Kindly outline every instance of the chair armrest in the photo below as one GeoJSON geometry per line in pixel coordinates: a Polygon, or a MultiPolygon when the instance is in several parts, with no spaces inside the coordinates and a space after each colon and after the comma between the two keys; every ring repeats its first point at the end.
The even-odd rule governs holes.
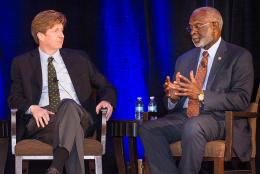
{"type": "Polygon", "coordinates": [[[106,150],[106,139],[107,127],[107,123],[106,116],[107,110],[106,108],[102,108],[101,111],[102,115],[102,119],[101,132],[101,142],[103,149],[103,150],[102,154],[104,155],[106,150]]]}
{"type": "Polygon", "coordinates": [[[15,154],[16,136],[16,114],[18,110],[16,109],[11,109],[11,142],[12,154],[15,154]]]}
{"type": "Polygon", "coordinates": [[[226,161],[231,160],[232,156],[233,144],[233,121],[235,117],[238,118],[257,118],[259,115],[259,113],[254,112],[250,112],[230,111],[226,111],[225,114],[226,133],[225,142],[226,140],[225,151],[225,159],[226,161]]]}

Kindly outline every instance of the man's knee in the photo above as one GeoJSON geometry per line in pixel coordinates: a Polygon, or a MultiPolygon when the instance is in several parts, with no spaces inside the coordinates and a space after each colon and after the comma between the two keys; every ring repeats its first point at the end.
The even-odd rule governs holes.
{"type": "Polygon", "coordinates": [[[139,127],[138,132],[141,138],[144,138],[142,137],[148,138],[150,135],[154,135],[157,130],[156,129],[152,124],[154,124],[149,121],[144,123],[143,123],[139,125],[139,127]]]}
{"type": "Polygon", "coordinates": [[[74,100],[70,99],[63,99],[60,104],[58,108],[58,112],[56,114],[59,119],[64,120],[64,119],[67,120],[69,118],[74,118],[72,119],[76,121],[80,121],[80,114],[81,114],[79,106],[74,100]],[[77,118],[79,119],[74,119],[77,118]]]}
{"type": "Polygon", "coordinates": [[[143,123],[139,125],[139,134],[142,140],[143,139],[154,139],[152,138],[160,136],[164,137],[165,135],[164,126],[161,125],[160,120],[154,120],[152,121],[148,121],[143,123]]]}
{"type": "Polygon", "coordinates": [[[183,137],[185,137],[189,139],[193,138],[202,134],[203,132],[203,128],[201,124],[200,120],[195,118],[194,120],[193,118],[188,120],[187,120],[185,124],[184,123],[183,133],[183,137]]]}

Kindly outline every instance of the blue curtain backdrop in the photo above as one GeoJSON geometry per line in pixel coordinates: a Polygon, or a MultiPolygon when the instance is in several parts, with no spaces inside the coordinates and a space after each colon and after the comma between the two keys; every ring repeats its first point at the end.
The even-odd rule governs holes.
{"type": "Polygon", "coordinates": [[[142,96],[146,104],[149,93],[147,84],[149,64],[148,53],[147,49],[145,28],[144,5],[142,1],[123,0],[117,0],[113,3],[109,0],[103,0],[101,4],[99,24],[101,27],[97,34],[98,38],[97,47],[100,47],[97,52],[97,57],[103,57],[103,65],[105,65],[104,74],[107,74],[108,79],[112,82],[117,89],[118,97],[117,107],[112,119],[134,119],[134,104],[137,96],[142,96]]]}
{"type": "Polygon", "coordinates": [[[9,74],[10,70],[10,66],[12,58],[16,55],[19,49],[23,47],[21,41],[19,37],[21,33],[22,32],[20,27],[22,24],[21,25],[22,19],[21,21],[22,15],[21,16],[22,8],[22,2],[19,0],[15,0],[13,1],[7,1],[1,2],[0,11],[0,119],[8,119],[8,115],[9,113],[8,111],[7,98],[9,94],[10,78],[9,74]]]}

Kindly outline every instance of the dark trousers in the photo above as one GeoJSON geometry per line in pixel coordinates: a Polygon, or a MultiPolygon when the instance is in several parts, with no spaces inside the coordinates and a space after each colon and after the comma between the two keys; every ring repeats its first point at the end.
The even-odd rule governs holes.
{"type": "Polygon", "coordinates": [[[58,147],[64,147],[69,153],[69,157],[65,163],[66,173],[71,174],[77,173],[78,174],[83,174],[85,170],[84,167],[84,131],[87,127],[82,128],[82,120],[90,119],[90,115],[79,105],[74,101],[70,99],[66,99],[62,101],[60,105],[59,105],[57,113],[54,115],[50,116],[50,120],[48,125],[43,128],[38,128],[34,119],[35,118],[30,119],[27,125],[27,138],[37,139],[43,142],[53,145],[54,149],[58,147]]]}
{"type": "Polygon", "coordinates": [[[216,121],[212,116],[208,115],[201,115],[196,117],[188,118],[185,113],[175,113],[173,114],[167,115],[163,118],[146,122],[141,125],[139,131],[140,136],[144,147],[146,159],[148,160],[148,162],[151,174],[180,174],[197,174],[200,170],[205,148],[207,142],[218,139],[224,139],[224,134],[225,126],[224,121],[216,121]],[[181,140],[182,152],[182,157],[179,165],[179,169],[176,167],[174,159],[169,148],[169,144],[173,143],[180,140],[181,140]]]}

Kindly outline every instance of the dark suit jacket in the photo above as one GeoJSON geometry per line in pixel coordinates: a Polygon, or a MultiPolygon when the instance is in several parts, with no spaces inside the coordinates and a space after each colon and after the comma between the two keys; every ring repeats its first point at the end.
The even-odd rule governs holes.
{"type": "MultiPolygon", "coordinates": [[[[78,98],[81,104],[85,109],[91,113],[94,120],[95,120],[95,104],[93,104],[93,100],[91,98],[92,89],[97,87],[98,101],[105,100],[110,102],[113,107],[115,107],[116,101],[116,93],[114,88],[109,84],[105,78],[96,68],[91,62],[87,54],[82,51],[75,50],[69,49],[61,49],[60,52],[69,74],[71,79],[78,98]]],[[[16,108],[19,110],[18,115],[23,116],[18,118],[19,119],[26,122],[27,118],[23,117],[25,113],[31,105],[38,105],[41,96],[42,88],[42,73],[39,53],[38,48],[34,50],[26,53],[15,58],[14,59],[12,64],[11,73],[12,84],[9,99],[9,106],[12,108],[16,108]]],[[[21,132],[17,132],[18,139],[21,138],[24,132],[24,127],[21,125],[17,125],[22,127],[17,129],[21,132]]]]}
{"type": "MultiPolygon", "coordinates": [[[[249,106],[253,86],[254,76],[252,58],[251,54],[243,48],[226,42],[222,40],[214,58],[205,92],[204,109],[202,112],[208,112],[217,120],[225,120],[225,111],[237,111],[244,110],[249,106]]],[[[248,120],[242,119],[237,121],[236,119],[234,133],[234,152],[243,160],[248,160],[250,156],[250,132],[247,121],[248,120]]],[[[196,72],[200,52],[200,48],[195,48],[178,57],[175,67],[175,73],[180,72],[184,76],[189,78],[189,72],[192,70],[196,72]]],[[[186,97],[182,97],[172,112],[181,111],[186,97]]]]}

